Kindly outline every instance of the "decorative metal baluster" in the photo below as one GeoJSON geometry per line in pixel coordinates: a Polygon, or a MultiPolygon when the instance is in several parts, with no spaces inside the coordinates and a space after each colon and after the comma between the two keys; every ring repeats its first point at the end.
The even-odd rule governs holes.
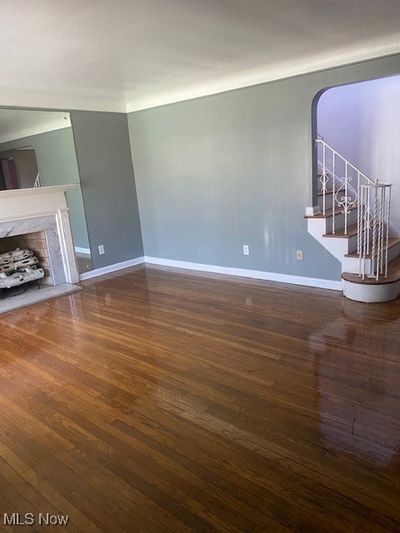
{"type": "MultiPolygon", "coordinates": [[[[364,238],[364,280],[366,274],[365,270],[365,265],[366,259],[370,251],[369,249],[370,239],[370,234],[371,212],[371,202],[370,189],[366,186],[364,187],[366,202],[366,211],[364,225],[365,223],[364,238]]],[[[371,261],[369,265],[371,269],[371,261]]]]}
{"type": "Polygon", "coordinates": [[[377,207],[378,209],[377,200],[377,192],[375,186],[373,190],[374,192],[373,203],[372,218],[372,249],[371,253],[372,269],[371,276],[369,277],[374,277],[375,267],[377,264],[377,250],[376,252],[377,244],[376,238],[377,222],[377,207]]]}
{"type": "MultiPolygon", "coordinates": [[[[372,216],[371,203],[371,188],[367,186],[366,185],[367,203],[368,207],[367,212],[367,228],[366,249],[366,255],[370,254],[370,245],[371,237],[370,239],[371,225],[372,216]]],[[[371,258],[370,267],[370,273],[371,275],[371,270],[372,260],[371,258]]]]}
{"type": "Polygon", "coordinates": [[[347,235],[348,231],[348,164],[346,160],[345,165],[345,186],[344,207],[344,213],[345,223],[344,221],[345,226],[344,230],[344,234],[347,235]]]}
{"type": "MultiPolygon", "coordinates": [[[[364,222],[365,226],[364,231],[364,238],[363,240],[364,244],[364,248],[363,252],[364,256],[364,266],[363,279],[365,279],[366,272],[365,271],[365,262],[368,255],[370,251],[370,240],[371,218],[372,217],[371,210],[371,191],[368,186],[364,186],[366,206],[366,210],[364,222]]],[[[371,258],[370,261],[369,276],[371,273],[371,266],[372,262],[371,258]]]]}
{"type": "Polygon", "coordinates": [[[357,236],[358,234],[357,243],[357,252],[359,256],[361,252],[360,249],[360,242],[361,242],[359,237],[360,235],[360,231],[361,211],[360,182],[360,173],[361,172],[357,171],[357,236]]]}
{"type": "Polygon", "coordinates": [[[376,227],[377,225],[376,232],[376,269],[375,276],[377,280],[379,279],[380,265],[380,223],[381,201],[381,189],[376,187],[377,208],[376,227]]]}
{"type": "Polygon", "coordinates": [[[359,260],[359,275],[363,280],[365,277],[365,267],[364,244],[363,240],[364,238],[364,234],[366,230],[365,225],[366,202],[365,195],[365,189],[366,188],[362,187],[359,194],[359,201],[360,205],[359,209],[358,226],[357,244],[359,260]]]}
{"type": "Polygon", "coordinates": [[[379,275],[383,274],[383,259],[385,251],[383,247],[384,243],[384,234],[385,212],[385,198],[386,194],[385,191],[385,187],[381,187],[380,194],[380,198],[381,206],[380,204],[379,223],[379,230],[380,234],[379,239],[379,275]]]}
{"type": "Polygon", "coordinates": [[[324,142],[323,147],[323,153],[322,155],[323,159],[322,182],[323,203],[323,215],[327,214],[326,213],[326,199],[327,185],[328,179],[326,169],[326,146],[324,142]]]}
{"type": "Polygon", "coordinates": [[[332,233],[335,234],[336,230],[336,217],[335,219],[336,211],[336,154],[334,151],[333,156],[333,163],[332,184],[332,210],[333,214],[332,223],[332,233]]]}
{"type": "Polygon", "coordinates": [[[392,187],[390,186],[392,185],[388,186],[388,198],[386,204],[386,241],[385,262],[385,278],[387,278],[388,274],[388,260],[389,240],[390,226],[391,204],[391,193],[392,187]]]}

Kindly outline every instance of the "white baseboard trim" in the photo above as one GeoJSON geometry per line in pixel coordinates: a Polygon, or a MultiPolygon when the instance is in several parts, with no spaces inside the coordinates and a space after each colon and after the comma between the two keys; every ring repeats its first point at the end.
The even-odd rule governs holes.
{"type": "Polygon", "coordinates": [[[292,276],[288,274],[279,274],[276,272],[265,272],[261,270],[249,270],[245,268],[223,267],[215,265],[205,265],[201,263],[192,263],[185,261],[176,261],[172,259],[164,259],[160,257],[151,257],[145,256],[144,261],[149,264],[173,267],[176,268],[185,268],[189,270],[198,270],[204,272],[212,272],[215,274],[225,274],[229,276],[239,276],[244,278],[261,279],[267,281],[277,281],[281,283],[289,283],[295,285],[304,285],[308,287],[316,287],[320,289],[329,289],[338,291],[342,291],[342,282],[327,279],[311,278],[307,278],[303,276],[292,276]]]}
{"type": "Polygon", "coordinates": [[[90,249],[88,248],[86,248],[75,246],[75,252],[78,253],[84,254],[86,255],[90,255],[91,253],[90,249]]]}
{"type": "Polygon", "coordinates": [[[179,261],[162,258],[145,256],[117,263],[80,274],[80,280],[82,281],[94,278],[144,263],[170,267],[228,275],[254,279],[306,286],[342,291],[342,282],[322,279],[268,272],[237,268],[195,263],[183,261],[179,261]]]}
{"type": "Polygon", "coordinates": [[[96,269],[80,274],[80,280],[82,281],[86,280],[121,270],[144,263],[144,256],[136,258],[117,263],[96,269]]]}
{"type": "Polygon", "coordinates": [[[145,263],[163,266],[208,272],[242,277],[270,281],[327,289],[342,291],[342,282],[338,281],[315,278],[260,271],[244,269],[232,267],[226,267],[173,260],[155,257],[144,256],[145,263]]]}

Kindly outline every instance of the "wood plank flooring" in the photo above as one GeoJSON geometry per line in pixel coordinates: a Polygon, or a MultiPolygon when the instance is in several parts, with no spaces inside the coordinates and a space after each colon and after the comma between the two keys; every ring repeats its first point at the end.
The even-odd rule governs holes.
{"type": "Polygon", "coordinates": [[[2,525],[3,513],[47,513],[69,515],[68,526],[57,530],[89,532],[179,532],[183,531],[262,532],[400,532],[400,300],[386,304],[365,305],[346,300],[336,292],[142,266],[85,283],[82,291],[5,315],[0,320],[0,531],[56,530],[36,523],[24,527],[2,525]]]}

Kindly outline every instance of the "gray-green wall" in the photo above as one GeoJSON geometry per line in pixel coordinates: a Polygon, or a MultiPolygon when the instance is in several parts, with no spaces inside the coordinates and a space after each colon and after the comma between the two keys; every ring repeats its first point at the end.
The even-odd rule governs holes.
{"type": "MultiPolygon", "coordinates": [[[[62,129],[26,137],[4,143],[0,143],[0,151],[27,146],[32,146],[35,151],[40,174],[41,186],[48,186],[75,183],[79,184],[80,182],[72,130],[72,128],[64,128],[62,129]]],[[[83,248],[89,248],[89,243],[86,225],[82,196],[80,190],[67,192],[70,213],[71,227],[75,246],[83,248]]]]}
{"type": "Polygon", "coordinates": [[[84,201],[89,237],[91,245],[93,267],[97,268],[138,257],[143,256],[143,248],[136,192],[128,130],[127,115],[120,113],[109,113],[78,111],[72,111],[71,117],[83,197],[84,201]],[[105,246],[105,255],[98,255],[98,247],[101,243],[105,246]]]}
{"type": "Polygon", "coordinates": [[[312,106],[315,95],[324,88],[336,85],[400,73],[400,55],[264,84],[243,89],[129,114],[129,128],[138,195],[145,255],[184,261],[242,268],[337,280],[340,272],[339,263],[308,234],[303,216],[307,206],[313,206],[312,166],[312,106]],[[305,250],[304,261],[296,261],[297,249],[305,250]],[[242,244],[250,245],[250,254],[247,258],[242,252],[242,244]]]}

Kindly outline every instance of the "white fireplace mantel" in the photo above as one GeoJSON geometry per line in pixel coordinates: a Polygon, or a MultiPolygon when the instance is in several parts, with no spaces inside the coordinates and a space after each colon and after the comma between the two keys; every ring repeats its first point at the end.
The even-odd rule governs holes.
{"type": "Polygon", "coordinates": [[[15,189],[0,191],[0,221],[5,220],[25,218],[29,218],[35,215],[48,215],[55,212],[59,209],[63,210],[68,209],[65,193],[69,190],[79,189],[79,185],[75,184],[68,184],[64,185],[50,186],[43,187],[15,189]]]}
{"type": "Polygon", "coordinates": [[[76,266],[74,248],[69,217],[69,211],[66,196],[68,190],[78,189],[80,185],[72,184],[65,185],[0,191],[0,238],[37,231],[46,230],[49,250],[53,258],[54,268],[57,266],[56,278],[59,282],[76,283],[80,280],[76,266]]]}

